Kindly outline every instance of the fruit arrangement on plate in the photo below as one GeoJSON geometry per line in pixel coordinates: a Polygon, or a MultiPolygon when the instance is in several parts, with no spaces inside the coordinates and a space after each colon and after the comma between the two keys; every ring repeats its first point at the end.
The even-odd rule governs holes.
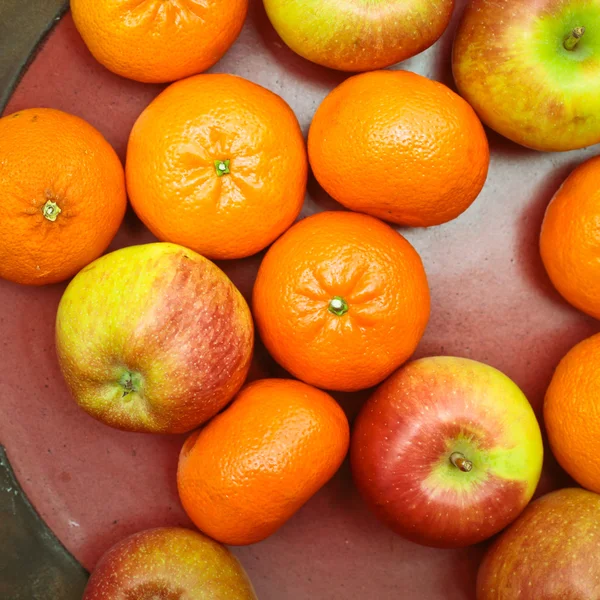
{"type": "MultiPolygon", "coordinates": [[[[55,353],[64,383],[62,400],[123,435],[175,436],[179,458],[172,480],[190,527],[157,526],[136,532],[107,549],[92,574],[82,600],[252,600],[258,596],[238,558],[227,548],[254,545],[273,536],[347,464],[361,500],[360,511],[411,543],[438,549],[459,549],[481,544],[485,551],[476,582],[461,597],[488,600],[585,600],[600,595],[600,565],[595,559],[600,509],[600,336],[580,340],[555,367],[542,407],[534,407],[519,386],[483,355],[453,355],[420,347],[426,331],[433,340],[440,320],[429,322],[438,302],[463,287],[458,268],[433,289],[413,234],[417,230],[421,247],[485,201],[504,202],[499,188],[492,198],[481,195],[495,166],[488,139],[499,134],[513,143],[512,167],[531,153],[578,150],[600,143],[600,5],[594,0],[469,0],[456,16],[458,28],[445,57],[452,66],[455,86],[395,65],[430,48],[447,29],[456,8],[453,0],[264,0],[264,11],[282,42],[305,60],[343,73],[314,110],[307,129],[281,95],[240,75],[205,71],[216,65],[238,38],[247,16],[248,0],[71,0],[73,24],[96,61],[120,78],[164,86],[133,122],[123,162],[104,136],[84,119],[53,107],[19,109],[0,118],[0,278],[14,287],[64,284],[55,317],[55,353]],[[111,245],[130,206],[150,243],[111,245]],[[574,482],[549,494],[541,485],[544,457],[556,460],[574,482]],[[236,286],[235,272],[253,260],[258,269],[249,286],[236,286]],[[307,192],[319,188],[327,209],[305,211],[307,192]]],[[[536,255],[554,288],[573,308],[556,308],[600,318],[600,157],[591,157],[558,181],[536,236],[536,255]]],[[[462,306],[464,325],[481,306],[462,306]]],[[[485,275],[487,257],[476,268],[485,275]]]]}

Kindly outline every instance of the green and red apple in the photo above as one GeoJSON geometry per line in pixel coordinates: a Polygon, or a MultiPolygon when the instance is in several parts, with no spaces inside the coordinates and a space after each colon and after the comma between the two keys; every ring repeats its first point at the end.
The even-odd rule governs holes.
{"type": "Polygon", "coordinates": [[[135,534],[118,543],[105,553],[92,573],[82,600],[257,600],[252,585],[243,568],[237,560],[225,547],[197,532],[181,528],[157,528],[135,534]]]}
{"type": "Polygon", "coordinates": [[[100,258],[85,268],[71,281],[60,302],[56,323],[56,345],[60,365],[67,383],[78,404],[92,416],[110,426],[129,431],[163,433],[183,433],[196,428],[220,411],[233,397],[243,384],[249,369],[253,350],[253,323],[247,303],[234,285],[216,265],[193,251],[174,244],[156,243],[121,249],[100,258]]]}
{"type": "Polygon", "coordinates": [[[527,399],[515,383],[494,368],[468,359],[448,357],[433,357],[414,361],[401,368],[377,389],[364,406],[356,421],[351,447],[351,461],[354,479],[364,499],[376,515],[397,533],[419,544],[443,548],[465,547],[482,541],[497,533],[515,520],[532,498],[540,478],[543,458],[543,447],[540,429],[534,413],[527,399]]]}
{"type": "Polygon", "coordinates": [[[565,151],[586,147],[600,142],[600,2],[591,0],[469,0],[455,39],[453,57],[453,70],[458,90],[475,109],[484,123],[502,135],[524,146],[543,151],[565,151]]]}
{"type": "Polygon", "coordinates": [[[588,491],[573,488],[556,491],[540,498],[531,504],[517,520],[497,539],[484,558],[479,570],[477,584],[477,600],[588,600],[600,598],[600,526],[600,496],[588,491]]]}
{"type": "Polygon", "coordinates": [[[411,57],[425,50],[438,40],[448,26],[454,6],[454,0],[337,0],[264,0],[265,8],[271,22],[283,41],[296,53],[313,62],[331,68],[346,71],[365,71],[383,68],[411,57]]]}

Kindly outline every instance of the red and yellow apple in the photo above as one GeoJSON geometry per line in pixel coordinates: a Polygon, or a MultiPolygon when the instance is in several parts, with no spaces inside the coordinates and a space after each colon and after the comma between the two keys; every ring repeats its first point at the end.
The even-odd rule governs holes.
{"type": "Polygon", "coordinates": [[[530,404],[519,388],[506,376],[492,367],[468,359],[448,357],[436,357],[417,360],[404,366],[378,388],[364,406],[356,421],[351,447],[352,470],[359,491],[375,514],[399,534],[417,543],[442,548],[463,547],[483,541],[503,529],[519,515],[531,499],[541,475],[543,448],[540,428],[530,404]]]}
{"type": "Polygon", "coordinates": [[[504,136],[524,146],[543,151],[567,151],[600,143],[600,6],[600,2],[589,0],[470,0],[464,13],[454,44],[453,67],[456,83],[460,92],[475,109],[484,123],[504,136]]]}
{"type": "Polygon", "coordinates": [[[453,0],[264,0],[265,9],[273,26],[286,44],[295,52],[313,62],[331,68],[346,71],[363,71],[380,69],[409,58],[425,50],[438,40],[448,26],[454,6],[453,0]]]}
{"type": "Polygon", "coordinates": [[[240,563],[225,547],[197,532],[181,528],[157,528],[135,534],[118,543],[104,554],[91,576],[84,593],[83,600],[202,600],[257,600],[252,585],[240,563]]]}
{"type": "Polygon", "coordinates": [[[600,496],[588,491],[572,488],[553,492],[533,502],[513,524],[497,539],[484,558],[479,570],[477,584],[477,600],[588,600],[600,598],[600,556],[598,552],[600,545],[600,496]]]}
{"type": "Polygon", "coordinates": [[[110,426],[129,431],[164,433],[182,433],[192,430],[212,417],[230,401],[243,384],[249,369],[253,347],[253,324],[249,309],[243,297],[224,273],[209,260],[181,246],[164,242],[121,249],[100,258],[85,268],[71,281],[60,302],[56,323],[56,345],[60,365],[67,383],[78,404],[92,416],[110,426]]]}

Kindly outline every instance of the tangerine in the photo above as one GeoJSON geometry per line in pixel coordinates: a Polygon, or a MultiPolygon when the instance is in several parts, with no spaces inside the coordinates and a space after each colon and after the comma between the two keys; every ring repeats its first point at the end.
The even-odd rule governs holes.
{"type": "Polygon", "coordinates": [[[407,71],[374,71],[349,78],[329,94],[317,110],[309,131],[308,148],[312,169],[321,186],[336,200],[349,209],[368,214],[401,225],[426,227],[441,224],[456,218],[468,208],[478,196],[486,181],[490,158],[487,138],[478,117],[468,103],[443,84],[407,71]]]}
{"type": "Polygon", "coordinates": [[[296,377],[316,387],[344,391],[354,391],[378,384],[409,358],[416,348],[425,330],[430,312],[430,297],[426,275],[420,257],[408,241],[386,224],[370,216],[347,212],[325,212],[300,221],[271,246],[260,266],[253,293],[253,307],[256,324],[265,345],[276,361],[296,377]]]}
{"type": "Polygon", "coordinates": [[[596,318],[600,318],[600,266],[597,259],[600,254],[600,183],[600,157],[594,157],[576,168],[566,180],[550,202],[542,226],[540,241],[540,248],[542,259],[550,279],[560,294],[571,304],[580,310],[596,318]]]}
{"type": "Polygon", "coordinates": [[[74,23],[91,53],[104,66],[118,75],[146,83],[158,83],[174,81],[205,71],[219,60],[236,40],[242,28],[248,10],[248,0],[71,0],[71,9],[74,23]]]}
{"type": "Polygon", "coordinates": [[[80,118],[54,109],[35,108],[21,111],[0,119],[0,195],[3,201],[0,223],[0,277],[20,284],[41,285],[59,282],[70,278],[104,252],[117,232],[124,216],[127,203],[123,168],[113,148],[95,128],[80,118]]]}
{"type": "Polygon", "coordinates": [[[600,494],[600,422],[598,418],[598,398],[600,394],[600,333],[583,341],[570,350],[558,365],[546,394],[544,405],[544,419],[552,452],[560,464],[581,486],[600,494]]]}
{"type": "Polygon", "coordinates": [[[229,408],[215,418],[205,427],[188,438],[181,452],[177,476],[180,497],[187,514],[201,530],[216,540],[233,545],[244,545],[261,541],[273,533],[319,490],[336,472],[347,454],[349,443],[349,425],[343,410],[327,393],[295,380],[269,379],[255,382],[242,389],[229,408]]]}
{"type": "Polygon", "coordinates": [[[140,218],[160,240],[181,244],[213,259],[241,258],[257,253],[278,238],[296,219],[304,201],[308,166],[304,140],[296,116],[283,99],[261,86],[233,75],[198,75],[173,84],[147,107],[134,126],[129,140],[126,169],[128,190],[133,207],[140,218]]]}

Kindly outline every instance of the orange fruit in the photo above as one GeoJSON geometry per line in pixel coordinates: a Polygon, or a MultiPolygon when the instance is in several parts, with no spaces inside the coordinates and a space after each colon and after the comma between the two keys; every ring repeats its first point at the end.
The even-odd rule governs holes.
{"type": "Polygon", "coordinates": [[[199,529],[218,541],[234,545],[245,545],[260,541],[272,534],[320,489],[337,471],[347,454],[349,443],[349,424],[341,408],[328,394],[298,381],[270,379],[255,382],[242,389],[230,407],[187,440],[181,452],[177,476],[179,494],[186,512],[199,529]]]}
{"type": "Polygon", "coordinates": [[[600,163],[600,157],[595,157],[582,164],[567,178],[550,203],[543,222],[540,240],[540,249],[544,265],[552,282],[558,291],[569,303],[593,317],[600,319],[600,264],[597,259],[600,254],[600,163]]]}
{"type": "Polygon", "coordinates": [[[253,293],[253,304],[255,320],[263,342],[276,361],[298,378],[318,387],[352,392],[378,384],[410,357],[423,335],[430,313],[430,298],[426,275],[419,255],[403,237],[386,224],[369,216],[345,212],[326,212],[308,218],[295,225],[270,248],[260,266],[253,293]]]}
{"type": "Polygon", "coordinates": [[[317,110],[309,131],[308,146],[310,162],[318,182],[336,200],[351,210],[362,212],[402,225],[417,226],[439,225],[457,217],[469,207],[479,194],[486,180],[489,163],[489,148],[484,130],[476,114],[466,101],[442,84],[413,73],[404,71],[376,71],[351,77],[331,92],[317,110]]]}
{"type": "Polygon", "coordinates": [[[292,110],[280,97],[260,86],[236,76],[218,74],[198,76],[173,84],[149,105],[134,125],[129,142],[126,167],[128,190],[133,207],[140,218],[160,240],[178,243],[211,258],[220,259],[239,258],[255,254],[271,243],[292,224],[300,212],[305,194],[308,167],[305,146],[299,124],[292,110]]]}
{"type": "Polygon", "coordinates": [[[560,465],[581,485],[592,491],[600,493],[600,420],[598,416],[598,399],[600,395],[600,333],[583,341],[570,350],[558,365],[546,394],[544,405],[544,419],[551,448],[560,465]]]}
{"type": "Polygon", "coordinates": [[[112,241],[124,217],[126,206],[126,194],[123,168],[114,150],[98,131],[80,118],[54,109],[36,108],[21,111],[0,119],[0,196],[2,200],[2,217],[0,221],[0,277],[20,284],[41,285],[63,281],[100,256],[112,241]]]}
{"type": "Polygon", "coordinates": [[[234,42],[241,31],[248,10],[248,0],[71,0],[71,10],[76,27],[93,56],[108,69],[121,76],[147,83],[156,83],[173,81],[199,73],[211,67],[221,58],[234,42]]]}

